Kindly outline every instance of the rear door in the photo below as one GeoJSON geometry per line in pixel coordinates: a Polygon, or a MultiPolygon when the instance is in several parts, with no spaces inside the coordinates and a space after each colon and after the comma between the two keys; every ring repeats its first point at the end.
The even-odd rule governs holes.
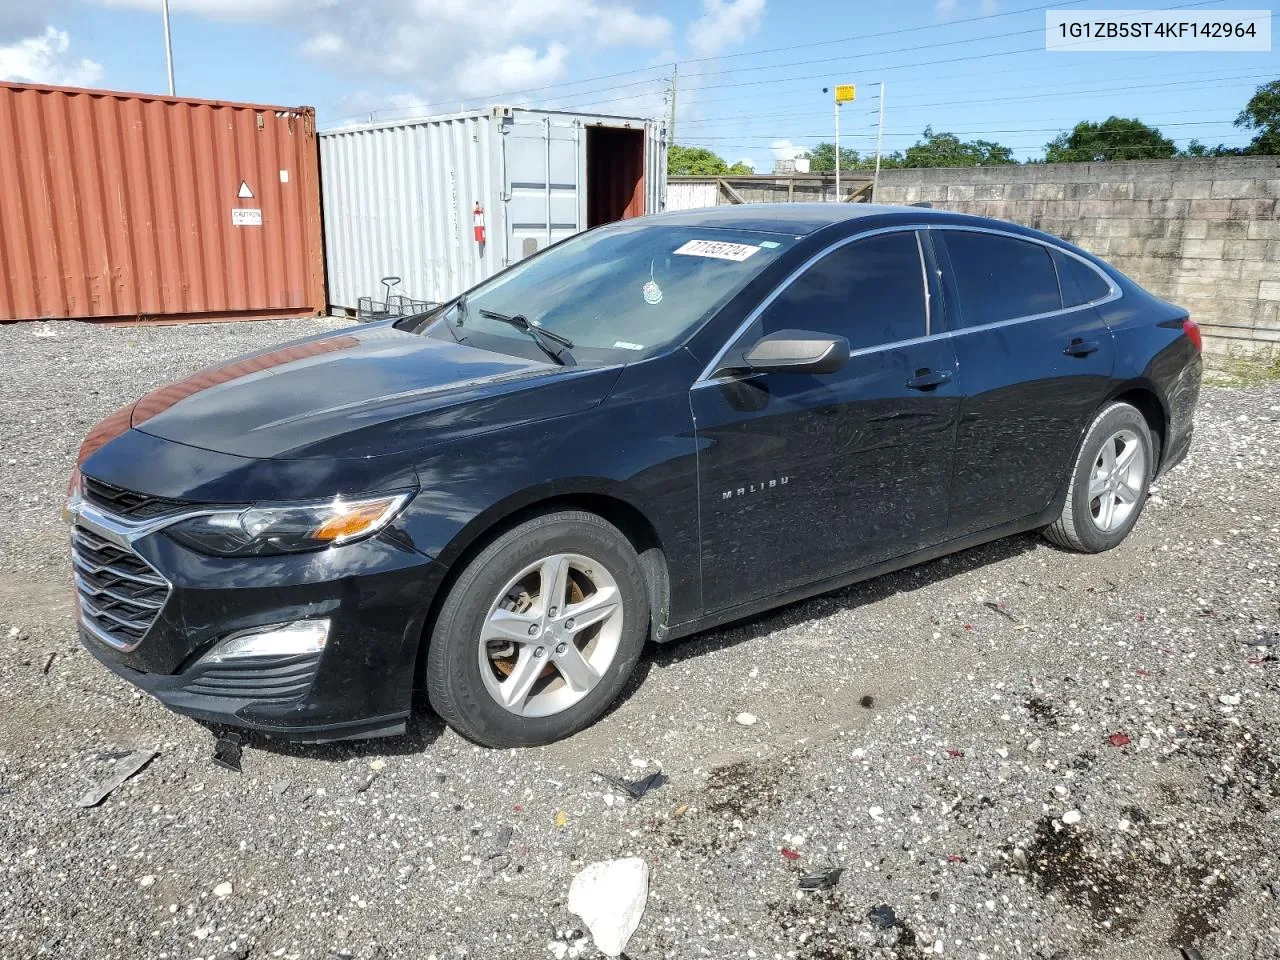
{"type": "Polygon", "coordinates": [[[1115,356],[1112,335],[1091,303],[1111,295],[1112,287],[1092,266],[1048,245],[1003,233],[963,229],[935,229],[930,232],[947,278],[962,399],[951,500],[951,526],[957,536],[1027,517],[1047,507],[1071,467],[1080,437],[1110,388],[1115,356]]]}
{"type": "Polygon", "coordinates": [[[857,238],[822,255],[772,296],[690,395],[697,436],[704,606],[709,612],[782,592],[906,553],[939,539],[946,525],[955,427],[959,407],[954,356],[947,334],[931,335],[931,293],[924,264],[923,242],[912,229],[857,238]],[[854,355],[834,374],[724,374],[761,336],[787,329],[800,329],[848,337],[854,355]]]}

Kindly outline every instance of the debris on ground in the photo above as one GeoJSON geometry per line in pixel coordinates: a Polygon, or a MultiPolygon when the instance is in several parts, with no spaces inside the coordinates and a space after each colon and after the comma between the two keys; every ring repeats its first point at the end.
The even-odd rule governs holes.
{"type": "Polygon", "coordinates": [[[833,888],[838,884],[845,869],[838,867],[823,871],[808,873],[801,876],[798,881],[798,887],[802,890],[821,890],[833,888]]]}
{"type": "Polygon", "coordinates": [[[869,919],[872,925],[880,929],[887,929],[893,927],[897,922],[896,914],[892,907],[882,904],[871,908],[868,914],[869,919]]]}
{"type": "Polygon", "coordinates": [[[736,723],[743,726],[751,726],[757,723],[757,718],[754,714],[747,712],[740,712],[735,719],[736,723]]]}
{"type": "Polygon", "coordinates": [[[49,653],[42,669],[42,675],[48,675],[57,656],[57,651],[49,653]]]}
{"type": "Polygon", "coordinates": [[[139,772],[157,755],[158,751],[145,749],[132,752],[123,759],[117,762],[116,770],[112,776],[89,790],[77,801],[77,805],[83,808],[90,808],[98,806],[115,790],[130,778],[139,772]]]}
{"type": "Polygon", "coordinates": [[[1183,960],[1204,960],[1204,959],[1200,951],[1194,947],[1184,946],[1180,948],[1183,960]]]}
{"type": "Polygon", "coordinates": [[[992,600],[983,601],[984,605],[994,612],[1008,619],[1012,622],[1017,623],[1019,619],[1006,609],[1004,604],[1000,602],[992,600]]]}
{"type": "Polygon", "coordinates": [[[785,859],[793,862],[799,860],[801,855],[794,850],[783,846],[780,851],[780,855],[785,859]]]}
{"type": "Polygon", "coordinates": [[[245,740],[243,735],[233,731],[219,736],[215,743],[213,759],[215,764],[237,773],[243,772],[241,766],[243,747],[245,740]]]}
{"type": "Polygon", "coordinates": [[[1128,746],[1131,742],[1131,738],[1126,734],[1122,732],[1117,732],[1109,735],[1107,739],[1111,746],[1118,748],[1128,746]]]}
{"type": "Polygon", "coordinates": [[[638,856],[592,863],[574,877],[568,893],[567,908],[584,921],[597,948],[608,957],[620,957],[639,924],[647,903],[649,879],[649,865],[638,856]]]}
{"type": "Polygon", "coordinates": [[[669,779],[660,770],[638,780],[628,781],[593,769],[592,774],[608,783],[624,793],[633,800],[640,800],[649,792],[667,783],[669,779]]]}
{"type": "Polygon", "coordinates": [[[220,899],[224,899],[232,894],[233,890],[232,884],[228,881],[224,881],[213,888],[213,895],[220,899]]]}

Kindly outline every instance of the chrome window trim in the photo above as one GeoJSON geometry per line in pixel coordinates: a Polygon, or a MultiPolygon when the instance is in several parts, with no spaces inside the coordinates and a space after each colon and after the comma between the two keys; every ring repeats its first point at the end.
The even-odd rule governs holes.
{"type": "MultiPolygon", "coordinates": [[[[1100,276],[1108,286],[1108,295],[1091,301],[1038,314],[1015,317],[980,325],[935,333],[929,332],[924,336],[853,350],[851,356],[859,356],[940,338],[981,331],[1063,315],[1113,302],[1124,294],[1112,278],[1086,258],[1048,240],[1023,235],[1007,230],[975,225],[917,223],[877,228],[857,233],[834,242],[811,256],[778,284],[747,316],[692,384],[691,389],[759,376],[753,373],[712,376],[720,363],[750,327],[778,296],[815,263],[830,253],[852,242],[885,233],[927,230],[950,230],[986,233],[1037,244],[1077,260],[1100,276]]],[[[928,278],[926,268],[925,281],[927,324],[929,316],[928,278]]],[[[917,244],[922,243],[917,232],[917,244]]]]}

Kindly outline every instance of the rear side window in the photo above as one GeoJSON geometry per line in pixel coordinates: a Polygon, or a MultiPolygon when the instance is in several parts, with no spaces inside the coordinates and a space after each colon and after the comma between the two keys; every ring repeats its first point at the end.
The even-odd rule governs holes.
{"type": "Polygon", "coordinates": [[[1000,235],[961,231],[939,230],[950,257],[964,327],[971,327],[1054,311],[1063,307],[1056,271],[1048,250],[1043,245],[1000,235]]]}
{"type": "Polygon", "coordinates": [[[1073,257],[1055,250],[1052,255],[1057,268],[1064,307],[1071,307],[1092,302],[1106,297],[1110,292],[1110,287],[1097,271],[1073,257]]]}
{"type": "Polygon", "coordinates": [[[763,329],[753,331],[758,337],[786,329],[800,329],[847,337],[852,349],[867,348],[926,335],[926,303],[921,255],[914,230],[877,235],[842,246],[821,259],[787,287],[764,312],[761,318],[763,329]]]}

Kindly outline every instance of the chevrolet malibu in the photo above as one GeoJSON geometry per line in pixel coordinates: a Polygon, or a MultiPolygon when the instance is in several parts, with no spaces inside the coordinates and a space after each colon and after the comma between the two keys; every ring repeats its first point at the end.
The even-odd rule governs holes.
{"type": "Polygon", "coordinates": [[[390,735],[403,731],[418,690],[459,734],[496,747],[546,744],[592,724],[620,694],[648,639],[660,643],[996,538],[1039,529],[1056,545],[1092,554],[1118,546],[1138,521],[1151,481],[1187,455],[1201,376],[1200,331],[1185,311],[1160,300],[1096,257],[1044,233],[991,220],[925,209],[858,205],[752,205],[654,216],[595,229],[548,248],[429,314],[320,335],[206,370],[150,394],[98,424],[82,446],[68,507],[81,639],[105,665],[182,714],[303,740],[390,735]]]}

